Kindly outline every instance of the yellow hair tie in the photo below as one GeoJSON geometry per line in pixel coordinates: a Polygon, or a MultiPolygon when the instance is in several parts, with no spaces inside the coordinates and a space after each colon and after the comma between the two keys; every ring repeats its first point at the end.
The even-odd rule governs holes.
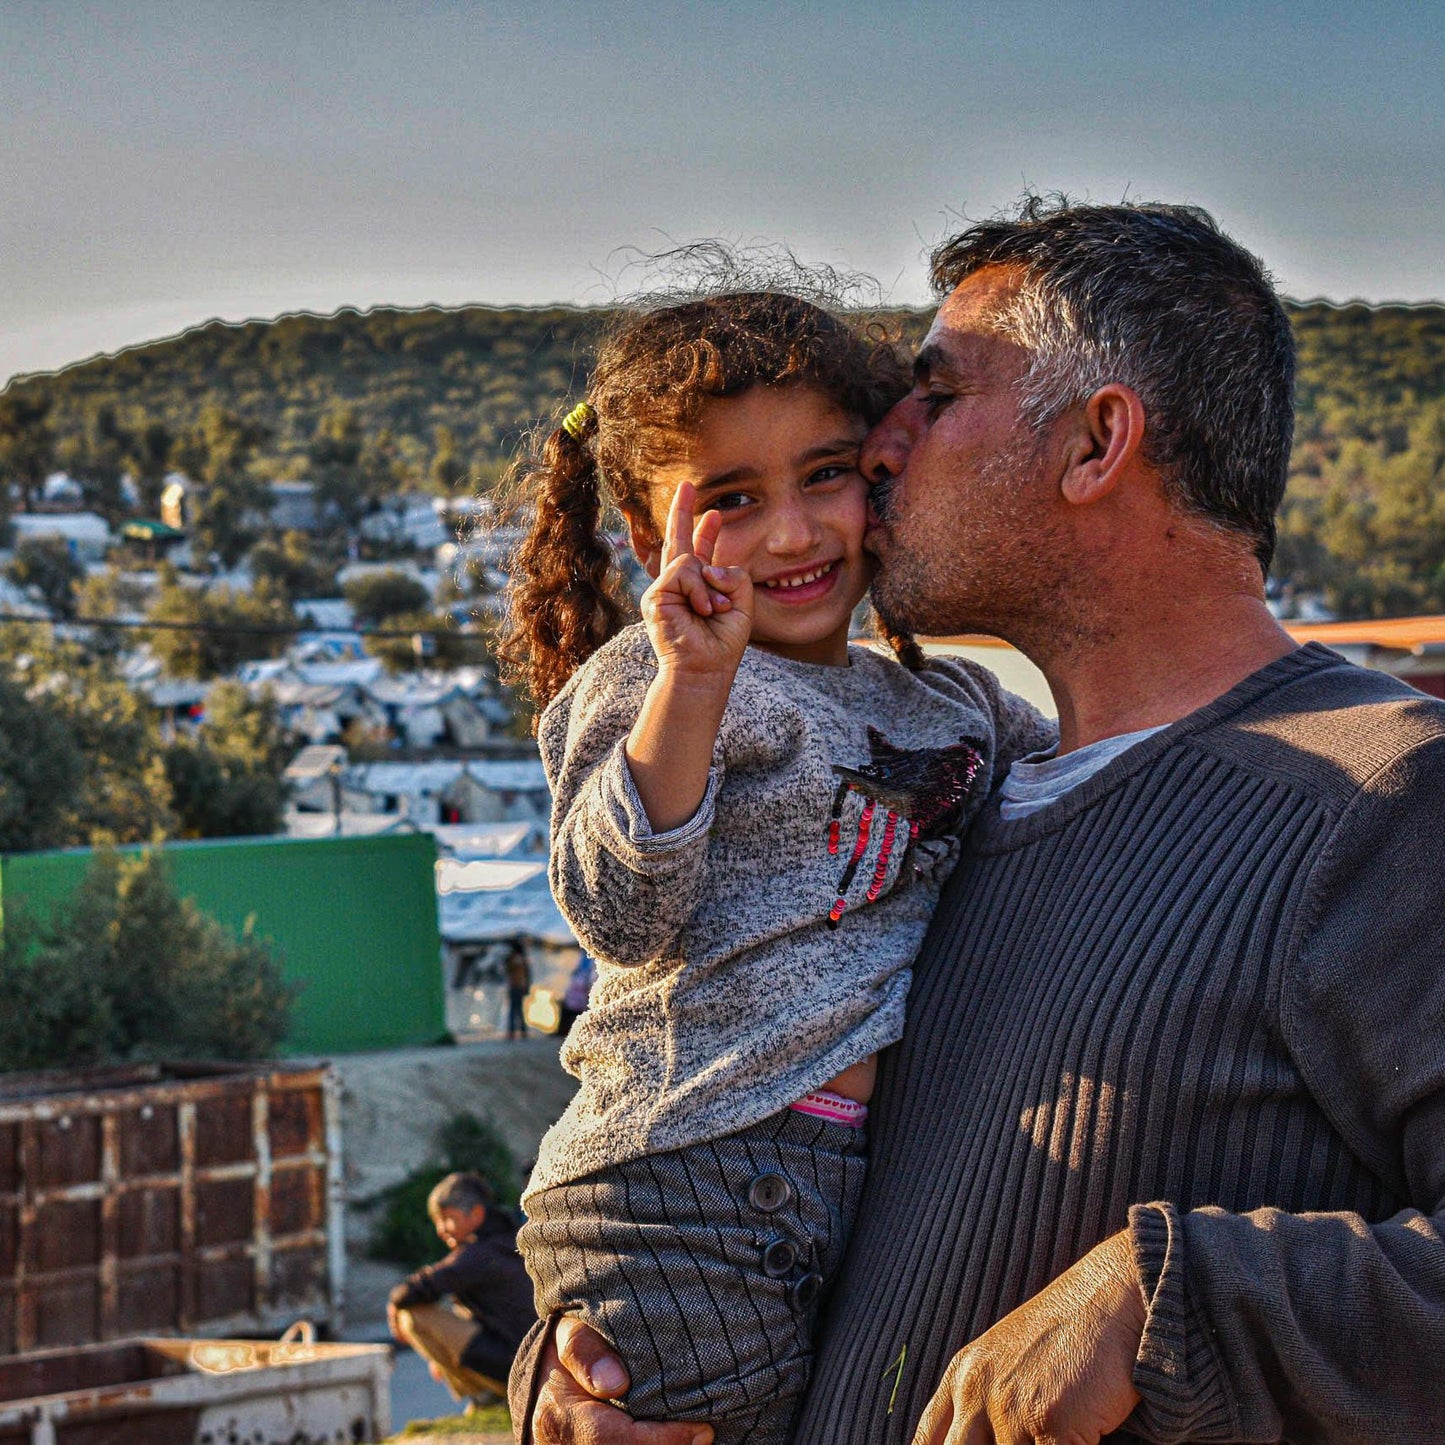
{"type": "Polygon", "coordinates": [[[576,440],[582,440],[584,428],[595,415],[594,409],[584,400],[576,405],[561,422],[562,429],[576,440]]]}

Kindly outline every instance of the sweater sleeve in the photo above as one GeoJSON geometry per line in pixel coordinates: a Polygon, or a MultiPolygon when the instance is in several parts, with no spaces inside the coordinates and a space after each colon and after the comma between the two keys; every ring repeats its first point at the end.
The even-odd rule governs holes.
{"type": "Polygon", "coordinates": [[[626,742],[656,668],[634,641],[600,651],[543,716],[538,738],[553,794],[552,837],[549,878],[557,904],[588,954],[622,966],[637,966],[666,956],[697,906],[703,885],[709,835],[723,771],[720,747],[716,749],[705,796],[691,820],[666,833],[653,833],[624,756],[626,742]]]}
{"type": "Polygon", "coordinates": [[[1317,859],[1291,943],[1280,1006],[1282,1033],[1308,1086],[1348,1145],[1405,1206],[1383,1221],[1348,1213],[1294,1214],[1263,1208],[1239,1215],[1212,1208],[1182,1212],[1166,1201],[1135,1207],[1130,1227],[1149,1312],[1134,1377],[1144,1401],[1129,1424],[1154,1441],[1227,1441],[1437,1442],[1445,1433],[1439,1362],[1445,1359],[1445,860],[1438,835],[1445,812],[1445,739],[1436,738],[1403,752],[1365,784],[1342,815],[1317,859]]]}
{"type": "Polygon", "coordinates": [[[967,692],[992,723],[994,746],[991,777],[987,780],[990,790],[1003,778],[1015,760],[1056,746],[1058,738],[1057,723],[1044,715],[1026,699],[1005,689],[991,670],[968,659],[944,655],[928,657],[928,672],[948,678],[967,692]]]}

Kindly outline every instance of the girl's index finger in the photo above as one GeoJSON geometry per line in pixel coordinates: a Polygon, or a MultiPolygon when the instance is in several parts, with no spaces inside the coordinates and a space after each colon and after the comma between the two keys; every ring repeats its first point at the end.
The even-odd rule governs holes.
{"type": "Polygon", "coordinates": [[[674,494],[667,519],[663,566],[678,557],[691,554],[694,525],[693,516],[697,492],[691,483],[681,482],[674,494]]]}
{"type": "Polygon", "coordinates": [[[692,539],[692,551],[705,566],[713,561],[715,548],[722,524],[722,514],[714,508],[704,512],[694,525],[692,539]]]}

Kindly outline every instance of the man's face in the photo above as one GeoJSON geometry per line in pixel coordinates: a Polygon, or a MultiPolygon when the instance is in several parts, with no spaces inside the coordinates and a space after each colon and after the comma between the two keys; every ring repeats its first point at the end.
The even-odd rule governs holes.
{"type": "Polygon", "coordinates": [[[433,1220],[434,1226],[439,1237],[448,1249],[454,1249],[480,1229],[485,1219],[485,1206],[478,1205],[466,1210],[444,1208],[437,1210],[433,1220]]]}
{"type": "Polygon", "coordinates": [[[1053,595],[1058,579],[1049,560],[1058,527],[1056,466],[1047,434],[1034,434],[1021,419],[1016,384],[1028,366],[1028,352],[991,330],[987,319],[1014,290],[1016,273],[995,266],[969,276],[942,304],[918,356],[913,388],[877,425],[864,444],[860,466],[874,486],[871,501],[878,522],[865,543],[883,565],[873,587],[874,604],[886,621],[913,632],[936,635],[975,631],[1009,636],[1020,613],[1034,614],[1053,595]]]}

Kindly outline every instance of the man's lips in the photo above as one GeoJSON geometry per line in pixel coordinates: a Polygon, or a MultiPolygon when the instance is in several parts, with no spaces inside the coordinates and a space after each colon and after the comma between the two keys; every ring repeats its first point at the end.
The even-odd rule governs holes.
{"type": "Polygon", "coordinates": [[[759,582],[756,586],[772,600],[787,604],[799,604],[815,600],[831,590],[841,572],[842,558],[828,562],[815,564],[808,568],[798,569],[770,580],[759,582]]]}

